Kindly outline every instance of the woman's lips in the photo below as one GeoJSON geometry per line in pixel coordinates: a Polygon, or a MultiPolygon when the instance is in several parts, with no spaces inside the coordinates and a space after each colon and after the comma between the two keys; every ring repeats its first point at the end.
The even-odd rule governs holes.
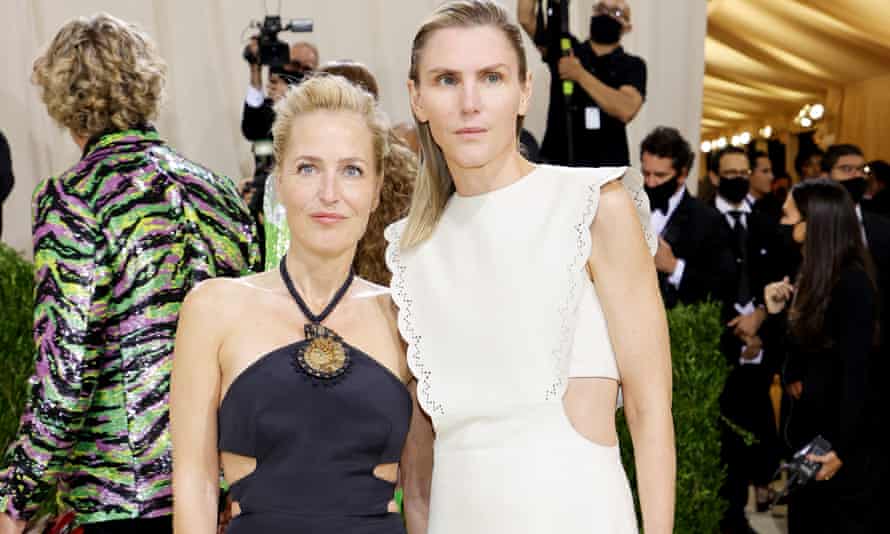
{"type": "Polygon", "coordinates": [[[311,214],[312,219],[319,223],[324,224],[334,224],[339,222],[345,219],[345,217],[339,214],[331,212],[317,212],[311,214]]]}
{"type": "Polygon", "coordinates": [[[462,128],[456,131],[457,134],[461,136],[465,136],[469,137],[478,136],[487,132],[487,129],[479,127],[465,127],[467,128],[462,128]]]}

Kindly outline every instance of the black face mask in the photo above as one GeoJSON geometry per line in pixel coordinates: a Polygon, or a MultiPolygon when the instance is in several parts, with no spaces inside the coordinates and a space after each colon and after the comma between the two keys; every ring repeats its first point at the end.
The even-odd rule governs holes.
{"type": "Polygon", "coordinates": [[[778,233],[780,244],[780,251],[779,256],[783,273],[793,280],[798,272],[802,261],[802,245],[794,240],[793,235],[794,225],[779,225],[778,233]]]}
{"type": "Polygon", "coordinates": [[[859,177],[839,182],[848,192],[852,199],[854,204],[858,204],[862,199],[867,189],[867,180],[863,177],[859,177]]]}
{"type": "Polygon", "coordinates": [[[742,202],[747,195],[749,190],[749,179],[743,176],[735,177],[721,177],[718,188],[719,195],[732,204],[738,204],[742,202]]]}
{"type": "Polygon", "coordinates": [[[621,37],[622,25],[619,21],[608,15],[597,15],[590,18],[590,38],[594,43],[607,45],[618,43],[621,37]]]}
{"type": "Polygon", "coordinates": [[[676,192],[678,188],[678,178],[675,174],[675,176],[663,183],[655,187],[643,186],[650,202],[650,207],[653,211],[658,210],[667,215],[669,204],[669,200],[676,192]]]}

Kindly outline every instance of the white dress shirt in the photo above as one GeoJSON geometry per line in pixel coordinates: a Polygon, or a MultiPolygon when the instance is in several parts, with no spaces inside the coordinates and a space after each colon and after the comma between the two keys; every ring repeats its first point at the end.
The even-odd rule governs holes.
{"type": "MultiPolygon", "coordinates": [[[[679,204],[682,200],[686,190],[685,186],[681,186],[677,190],[669,199],[668,204],[668,210],[666,214],[657,209],[652,211],[650,217],[650,223],[654,232],[661,237],[670,220],[679,204]]],[[[685,268],[685,260],[678,258],[675,269],[667,278],[667,282],[678,289],[682,281],[685,268]]]]}
{"type": "Polygon", "coordinates": [[[248,85],[245,101],[248,106],[252,108],[258,108],[262,106],[265,100],[265,96],[263,92],[252,85],[248,85]]]}
{"type": "Polygon", "coordinates": [[[740,218],[743,227],[747,228],[747,215],[752,212],[751,208],[745,200],[736,205],[732,204],[721,196],[717,195],[715,198],[715,206],[718,211],[723,214],[732,229],[734,230],[736,219],[729,213],[733,211],[741,212],[742,214],[740,218]]]}

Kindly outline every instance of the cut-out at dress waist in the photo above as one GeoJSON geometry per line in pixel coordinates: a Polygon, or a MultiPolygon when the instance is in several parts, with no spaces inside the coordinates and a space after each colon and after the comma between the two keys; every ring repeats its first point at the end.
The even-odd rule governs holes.
{"type": "Polygon", "coordinates": [[[487,450],[507,453],[511,450],[529,450],[543,448],[556,450],[567,447],[590,447],[617,451],[617,445],[604,445],[591,441],[577,432],[568,419],[561,400],[553,400],[531,405],[513,407],[509,411],[464,418],[454,418],[436,429],[436,454],[458,454],[466,452],[483,452],[487,450]]]}

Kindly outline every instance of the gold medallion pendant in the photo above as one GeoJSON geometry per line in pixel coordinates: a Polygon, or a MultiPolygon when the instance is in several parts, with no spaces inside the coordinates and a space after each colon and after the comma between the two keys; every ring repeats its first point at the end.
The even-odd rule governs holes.
{"type": "Polygon", "coordinates": [[[296,352],[296,363],[307,374],[318,379],[333,379],[343,374],[349,366],[350,362],[349,353],[341,338],[333,331],[323,326],[316,324],[306,324],[305,329],[306,343],[300,345],[296,352]]]}

